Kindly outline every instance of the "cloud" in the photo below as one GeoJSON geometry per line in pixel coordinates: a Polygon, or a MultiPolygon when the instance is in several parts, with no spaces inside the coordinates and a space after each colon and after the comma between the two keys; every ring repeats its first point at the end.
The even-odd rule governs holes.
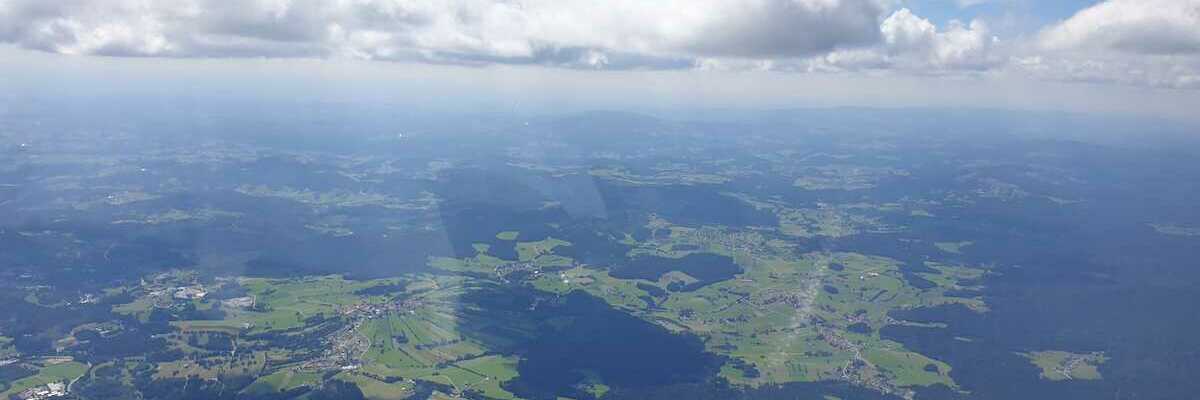
{"type": "Polygon", "coordinates": [[[943,28],[939,28],[927,19],[919,17],[905,7],[894,12],[880,24],[882,42],[872,47],[835,51],[811,61],[814,69],[887,69],[926,73],[942,73],[956,71],[975,71],[984,70],[1001,65],[1005,60],[998,54],[999,38],[991,34],[987,24],[977,19],[968,24],[958,21],[951,21],[943,28]]]}
{"type": "Polygon", "coordinates": [[[1021,75],[1042,80],[1115,84],[1172,89],[1200,89],[1200,61],[1193,58],[1173,58],[1167,59],[1132,57],[1123,57],[1035,55],[1015,58],[1007,68],[1021,75]]]}
{"type": "Polygon", "coordinates": [[[869,45],[879,41],[878,21],[886,11],[881,0],[675,0],[655,1],[613,0],[601,2],[586,0],[190,0],[164,1],[130,0],[0,0],[0,40],[32,49],[68,54],[177,57],[341,57],[457,63],[537,63],[594,67],[646,63],[653,66],[689,64],[680,59],[697,57],[786,58],[808,56],[841,48],[869,45]]]}
{"type": "Polygon", "coordinates": [[[703,24],[704,34],[695,36],[684,47],[692,49],[694,53],[707,56],[727,56],[753,58],[779,58],[803,56],[827,52],[839,47],[851,47],[875,43],[879,40],[878,19],[885,11],[880,3],[873,1],[797,0],[768,1],[760,0],[743,2],[723,1],[712,2],[728,7],[725,12],[713,15],[717,19],[703,24]]]}
{"type": "Polygon", "coordinates": [[[1037,35],[1029,50],[1012,64],[1012,69],[1043,79],[1110,83],[1178,89],[1200,89],[1200,0],[1109,0],[1084,9],[1067,19],[1044,29],[1037,35]]]}
{"type": "MultiPolygon", "coordinates": [[[[761,70],[804,72],[892,72],[913,75],[963,75],[981,77],[994,73],[1057,81],[1107,82],[1128,85],[1173,88],[1200,88],[1200,0],[1109,0],[1089,7],[1034,34],[1001,40],[983,20],[948,22],[940,26],[900,6],[899,0],[209,0],[0,0],[0,42],[53,53],[131,57],[197,57],[340,58],[465,65],[524,64],[579,69],[650,69],[761,70]]],[[[957,0],[946,7],[965,7],[1004,0],[957,0]]]]}
{"type": "Polygon", "coordinates": [[[975,6],[984,4],[997,2],[997,0],[955,0],[956,5],[961,8],[967,8],[975,6]]]}
{"type": "Polygon", "coordinates": [[[1164,55],[1171,54],[1200,54],[1200,0],[1110,0],[1083,10],[1070,18],[1043,31],[1040,36],[1040,46],[1052,50],[1072,50],[1111,51],[1135,54],[1164,55]]]}

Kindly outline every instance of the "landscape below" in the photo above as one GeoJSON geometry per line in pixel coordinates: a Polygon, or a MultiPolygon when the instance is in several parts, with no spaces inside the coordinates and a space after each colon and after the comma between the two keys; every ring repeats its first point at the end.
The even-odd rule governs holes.
{"type": "MultiPolygon", "coordinates": [[[[26,143],[0,151],[0,212],[11,217],[0,226],[0,399],[237,398],[272,399],[516,399],[737,398],[918,399],[1100,398],[1118,388],[1137,398],[1169,398],[1197,384],[1171,365],[1189,365],[1197,339],[1177,330],[1194,324],[1200,274],[1194,267],[1200,218],[1186,199],[1200,177],[1197,155],[1163,147],[1046,140],[1038,131],[963,137],[970,124],[950,118],[928,127],[882,111],[844,110],[838,119],[799,112],[720,123],[672,121],[619,113],[465,121],[411,130],[334,139],[304,127],[320,125],[303,117],[259,133],[257,124],[232,122],[226,134],[192,135],[146,121],[118,132],[102,115],[82,120],[104,128],[53,125],[57,141],[46,140],[14,121],[48,121],[42,117],[0,118],[1,143],[26,143]],[[863,121],[892,121],[883,132],[863,121]],[[1149,180],[1168,167],[1177,175],[1149,180]]],[[[366,132],[400,121],[376,121],[366,132]]]]}

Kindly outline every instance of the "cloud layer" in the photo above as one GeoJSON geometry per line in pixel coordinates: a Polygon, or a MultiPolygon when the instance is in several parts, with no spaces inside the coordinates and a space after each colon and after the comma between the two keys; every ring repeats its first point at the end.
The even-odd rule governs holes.
{"type": "MultiPolygon", "coordinates": [[[[1177,88],[1200,87],[1200,0],[1106,0],[1035,34],[1007,39],[995,36],[985,21],[952,21],[940,26],[888,0],[239,0],[0,0],[0,40],[26,48],[64,54],[157,57],[319,57],[477,65],[504,63],[579,68],[750,68],[813,72],[877,71],[924,75],[1013,73],[1054,80],[1111,82],[1177,88]]],[[[962,7],[980,2],[960,0],[962,7]]]]}
{"type": "Polygon", "coordinates": [[[0,39],[28,48],[68,54],[187,57],[263,56],[345,57],[460,63],[529,63],[602,65],[614,57],[647,64],[696,57],[789,58],[827,52],[837,48],[870,44],[879,40],[878,21],[886,9],[878,0],[689,0],[659,1],[613,0],[601,2],[585,0],[250,0],[239,1],[211,0],[152,1],[140,0],[0,0],[0,39]]]}

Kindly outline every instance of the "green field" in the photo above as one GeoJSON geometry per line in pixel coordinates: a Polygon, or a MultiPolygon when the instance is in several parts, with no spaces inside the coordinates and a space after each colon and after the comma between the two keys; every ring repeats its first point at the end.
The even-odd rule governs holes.
{"type": "Polygon", "coordinates": [[[394,400],[407,399],[413,395],[413,384],[405,382],[388,383],[364,374],[352,372],[338,374],[337,379],[353,383],[361,390],[366,398],[372,400],[394,400]]]}
{"type": "Polygon", "coordinates": [[[0,398],[8,398],[8,396],[19,393],[29,388],[45,385],[49,383],[60,382],[68,382],[81,376],[87,372],[88,366],[84,364],[72,361],[52,363],[43,362],[32,365],[38,367],[38,371],[35,375],[20,379],[10,383],[7,390],[0,392],[0,398]]]}
{"type": "MultiPolygon", "coordinates": [[[[924,290],[910,284],[898,260],[855,253],[796,253],[793,242],[772,238],[764,229],[788,236],[804,230],[804,235],[841,236],[882,227],[853,213],[864,209],[892,212],[899,207],[862,205],[840,209],[795,210],[764,203],[763,209],[799,217],[796,227],[765,227],[759,231],[712,226],[682,226],[652,215],[646,227],[653,232],[644,242],[625,235],[630,255],[680,258],[700,252],[728,256],[744,270],[740,275],[690,291],[668,291],[670,283],[698,281],[682,271],[669,271],[655,281],[614,278],[604,267],[579,265],[555,250],[572,244],[555,238],[518,243],[516,231],[497,233],[497,238],[514,242],[517,260],[504,260],[489,254],[492,245],[475,243],[475,256],[462,258],[434,257],[427,262],[442,273],[380,280],[354,281],[335,276],[282,279],[240,278],[236,280],[256,302],[251,309],[228,309],[225,320],[172,322],[180,332],[216,332],[244,336],[262,332],[311,332],[320,328],[354,326],[345,343],[361,343],[350,360],[355,365],[337,373],[337,378],[358,385],[370,398],[391,399],[412,391],[416,380],[449,385],[457,392],[475,392],[490,398],[513,398],[501,385],[517,377],[518,344],[535,337],[537,332],[570,320],[533,320],[521,310],[499,311],[471,303],[497,288],[526,287],[547,295],[548,302],[574,291],[589,293],[618,309],[672,331],[698,335],[711,352],[732,358],[718,373],[734,385],[753,387],[782,383],[845,380],[885,393],[908,396],[914,387],[940,384],[956,390],[950,366],[880,337],[878,330],[890,323],[910,324],[889,319],[890,311],[954,303],[982,313],[989,310],[981,298],[945,296],[948,290],[974,289],[984,270],[946,263],[925,262],[934,273],[915,273],[934,285],[924,290]],[[356,292],[378,286],[397,286],[395,290],[365,296],[356,292]],[[347,311],[368,307],[389,307],[366,316],[347,311]],[[517,270],[536,271],[510,281],[502,275],[517,270]],[[313,316],[337,317],[328,323],[313,323],[313,316]]],[[[246,392],[265,393],[320,383],[320,371],[300,371],[301,362],[276,364],[296,354],[287,349],[271,349],[233,366],[202,368],[186,360],[158,363],[159,377],[238,375],[266,371],[246,392]]],[[[609,388],[600,376],[589,376],[575,387],[601,397],[609,388]]],[[[142,297],[120,308],[129,312],[146,312],[156,301],[142,297]]],[[[936,243],[946,253],[958,252],[971,242],[936,243]]],[[[190,355],[203,353],[174,338],[170,343],[190,355]]],[[[1080,363],[1076,379],[1089,379],[1088,364],[1080,363]]],[[[214,306],[209,300],[194,300],[197,309],[214,306]]]]}
{"type": "Polygon", "coordinates": [[[544,255],[550,255],[554,248],[560,246],[567,246],[571,244],[565,241],[553,238],[548,238],[543,240],[534,242],[517,242],[516,247],[519,261],[532,261],[544,255]]]}
{"type": "Polygon", "coordinates": [[[1053,381],[1070,380],[1098,380],[1103,378],[1098,369],[1099,365],[1107,361],[1108,357],[1101,353],[1093,353],[1079,354],[1062,351],[1041,351],[1022,354],[1041,370],[1040,378],[1053,381]]]}
{"type": "MultiPolygon", "coordinates": [[[[662,257],[678,257],[688,253],[674,250],[682,244],[710,252],[730,255],[747,270],[741,276],[689,292],[673,292],[658,300],[658,310],[648,310],[640,298],[649,295],[632,281],[611,278],[606,274],[586,267],[567,270],[561,275],[540,278],[533,283],[540,290],[559,293],[580,289],[606,300],[610,304],[672,330],[689,332],[703,337],[710,351],[730,355],[757,370],[755,376],[727,365],[720,374],[732,383],[748,386],[841,379],[842,369],[860,353],[865,366],[852,372],[864,382],[879,382],[876,388],[902,394],[911,387],[938,384],[957,387],[949,376],[950,366],[878,337],[878,329],[887,324],[887,313],[895,309],[957,303],[982,312],[987,310],[981,299],[943,296],[944,291],[965,288],[959,283],[980,277],[982,270],[930,263],[939,273],[919,274],[937,285],[924,291],[906,283],[897,260],[851,253],[809,254],[797,259],[787,256],[788,244],[769,241],[751,234],[675,226],[659,218],[652,229],[669,230],[671,235],[643,243],[625,239],[637,247],[630,253],[653,254],[662,257]],[[768,244],[746,255],[729,248],[745,242],[768,244]],[[866,334],[847,331],[852,321],[858,321],[866,334]],[[697,238],[726,238],[717,242],[697,238]]],[[[664,288],[661,282],[641,282],[664,288]]]]}
{"type": "MultiPolygon", "coordinates": [[[[411,297],[413,304],[419,304],[418,308],[389,314],[366,321],[359,331],[370,340],[370,346],[363,357],[365,364],[362,371],[378,377],[395,377],[428,381],[450,385],[460,390],[474,390],[492,398],[512,398],[512,394],[500,388],[501,383],[516,377],[516,359],[485,354],[489,352],[508,351],[514,343],[531,336],[536,328],[528,322],[500,313],[480,311],[460,297],[469,288],[461,285],[472,282],[459,279],[442,280],[433,290],[420,290],[411,297]]],[[[373,398],[386,398],[384,392],[395,386],[364,375],[349,380],[356,382],[363,382],[371,388],[373,398]]]]}
{"type": "Polygon", "coordinates": [[[468,273],[484,274],[489,276],[493,274],[496,267],[510,262],[499,258],[485,254],[479,254],[474,257],[466,258],[434,257],[429,260],[429,266],[449,272],[468,273]]]}
{"type": "Polygon", "coordinates": [[[468,390],[477,391],[490,398],[501,399],[511,399],[516,398],[513,394],[501,388],[501,383],[517,377],[517,361],[516,357],[486,356],[463,361],[455,363],[451,368],[447,368],[441,373],[452,385],[461,390],[468,390]]]}
{"type": "Polygon", "coordinates": [[[225,320],[238,324],[250,323],[255,331],[278,330],[300,328],[304,326],[303,320],[319,314],[331,317],[339,306],[346,306],[364,300],[355,295],[355,291],[389,283],[377,281],[372,282],[348,281],[339,276],[325,276],[297,279],[280,280],[252,278],[243,280],[242,284],[261,306],[265,311],[238,311],[225,320]]]}
{"type": "Polygon", "coordinates": [[[262,395],[284,391],[303,386],[318,386],[321,382],[321,373],[303,372],[288,369],[258,378],[254,383],[244,389],[243,393],[251,395],[262,395]]]}

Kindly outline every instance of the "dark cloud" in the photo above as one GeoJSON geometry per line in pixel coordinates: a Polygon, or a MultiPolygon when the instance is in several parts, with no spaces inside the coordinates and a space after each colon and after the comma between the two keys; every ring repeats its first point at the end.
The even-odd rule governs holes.
{"type": "Polygon", "coordinates": [[[706,28],[706,32],[687,46],[696,53],[714,56],[757,58],[803,57],[828,52],[841,47],[856,47],[876,43],[881,39],[879,25],[881,17],[885,11],[879,3],[871,1],[848,1],[832,2],[810,1],[785,1],[753,2],[729,17],[706,28]]]}

